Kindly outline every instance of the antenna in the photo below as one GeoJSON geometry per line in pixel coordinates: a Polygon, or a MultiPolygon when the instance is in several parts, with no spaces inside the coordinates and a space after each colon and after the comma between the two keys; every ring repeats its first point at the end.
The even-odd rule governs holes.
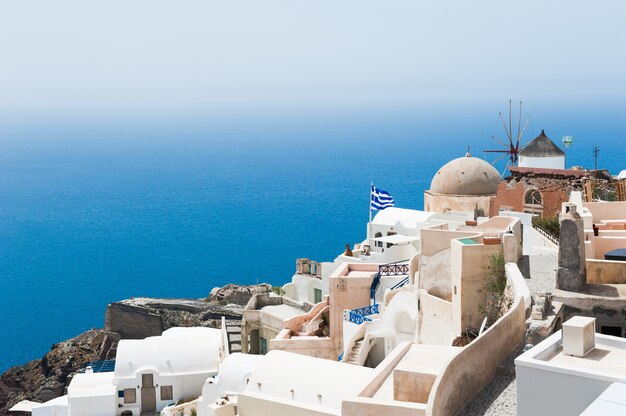
{"type": "Polygon", "coordinates": [[[567,148],[571,147],[574,141],[572,137],[573,136],[565,135],[567,136],[563,136],[562,141],[564,147],[565,159],[565,168],[567,168],[567,148]]]}
{"type": "Polygon", "coordinates": [[[598,145],[595,145],[593,150],[594,164],[594,170],[598,170],[597,169],[598,158],[600,150],[598,145]]]}

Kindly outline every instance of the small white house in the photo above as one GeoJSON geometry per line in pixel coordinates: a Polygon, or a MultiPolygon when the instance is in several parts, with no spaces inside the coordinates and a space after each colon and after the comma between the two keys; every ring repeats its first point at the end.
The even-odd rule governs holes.
{"type": "Polygon", "coordinates": [[[149,337],[141,340],[121,340],[118,345],[114,372],[93,373],[89,371],[75,375],[68,387],[68,394],[42,404],[33,408],[33,416],[127,416],[158,412],[168,405],[186,399],[198,398],[201,394],[203,386],[207,378],[215,376],[218,372],[218,367],[228,353],[224,345],[224,330],[200,327],[191,328],[172,328],[167,330],[160,336],[149,337]]]}
{"type": "Polygon", "coordinates": [[[163,332],[161,336],[151,337],[141,340],[121,340],[118,346],[113,382],[117,392],[117,415],[127,416],[162,410],[166,406],[181,400],[200,396],[204,384],[208,377],[215,376],[218,372],[218,366],[224,357],[224,349],[222,333],[218,329],[195,327],[193,328],[172,328],[163,332]]]}

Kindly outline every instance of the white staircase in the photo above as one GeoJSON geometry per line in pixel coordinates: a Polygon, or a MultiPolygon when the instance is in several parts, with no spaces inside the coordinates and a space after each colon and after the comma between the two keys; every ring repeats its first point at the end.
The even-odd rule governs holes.
{"type": "Polygon", "coordinates": [[[355,341],[355,342],[346,360],[347,363],[356,365],[360,365],[359,361],[358,360],[358,356],[363,347],[364,340],[365,339],[361,338],[359,340],[355,341]]]}

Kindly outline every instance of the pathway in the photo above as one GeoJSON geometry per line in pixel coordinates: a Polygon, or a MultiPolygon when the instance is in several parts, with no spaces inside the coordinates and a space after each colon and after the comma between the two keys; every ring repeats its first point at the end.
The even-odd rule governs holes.
{"type": "MultiPolygon", "coordinates": [[[[553,292],[555,288],[558,249],[554,244],[537,232],[530,226],[523,226],[524,245],[523,250],[523,257],[519,264],[520,269],[525,278],[532,295],[544,292],[553,292]]],[[[465,408],[457,416],[517,416],[516,399],[516,385],[514,360],[522,351],[518,350],[508,358],[498,370],[497,374],[488,385],[483,388],[465,408]]]]}

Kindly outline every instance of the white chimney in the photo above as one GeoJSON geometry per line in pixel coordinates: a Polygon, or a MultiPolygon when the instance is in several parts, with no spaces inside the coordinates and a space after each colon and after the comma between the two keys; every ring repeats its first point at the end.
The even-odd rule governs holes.
{"type": "Polygon", "coordinates": [[[579,357],[583,357],[595,348],[595,318],[576,316],[563,323],[562,328],[563,354],[579,357]]]}

